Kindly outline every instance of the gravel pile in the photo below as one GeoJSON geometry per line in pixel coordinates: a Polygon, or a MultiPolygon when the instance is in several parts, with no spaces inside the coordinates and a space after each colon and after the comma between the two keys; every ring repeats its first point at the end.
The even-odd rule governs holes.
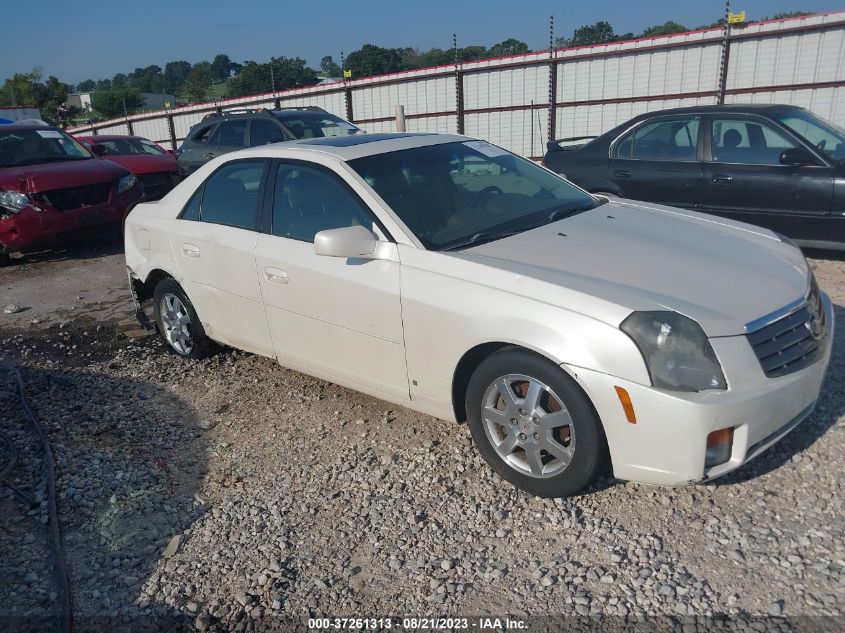
{"type": "MultiPolygon", "coordinates": [[[[477,456],[464,427],[433,419],[282,368],[272,361],[228,350],[202,362],[183,362],[166,353],[156,339],[122,340],[91,348],[84,341],[106,334],[67,329],[36,338],[0,335],[0,362],[13,357],[25,363],[30,399],[52,439],[59,470],[59,500],[77,624],[90,627],[159,626],[163,617],[174,618],[172,625],[198,629],[242,629],[283,616],[482,614],[687,617],[820,616],[826,628],[841,626],[845,600],[845,523],[842,507],[845,412],[843,330],[839,328],[830,375],[817,411],[798,431],[739,472],[708,485],[669,490],[603,480],[584,496],[566,500],[536,500],[503,483],[477,456]]],[[[31,613],[50,608],[49,575],[20,567],[38,541],[18,528],[0,533],[0,568],[1,613],[31,613]]],[[[845,264],[819,260],[816,276],[837,303],[845,305],[845,264]]],[[[0,510],[18,526],[30,520],[9,493],[0,492],[0,510]]]]}

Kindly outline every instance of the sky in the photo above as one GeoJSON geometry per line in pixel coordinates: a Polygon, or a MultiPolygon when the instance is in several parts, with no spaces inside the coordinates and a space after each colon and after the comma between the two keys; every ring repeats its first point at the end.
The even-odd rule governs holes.
{"type": "MultiPolygon", "coordinates": [[[[111,78],[116,73],[183,59],[193,63],[211,59],[218,53],[227,53],[233,61],[255,60],[261,63],[273,56],[301,57],[315,69],[324,55],[332,55],[339,63],[341,51],[348,53],[368,42],[386,47],[450,48],[456,32],[459,46],[474,44],[491,45],[512,36],[527,43],[533,51],[548,48],[550,15],[554,15],[556,36],[570,36],[576,27],[607,19],[618,33],[642,31],[645,27],[671,20],[693,27],[717,20],[724,12],[724,0],[592,0],[585,2],[570,0],[351,0],[88,0],[72,3],[56,0],[5,0],[15,5],[2,11],[5,26],[19,25],[25,28],[5,28],[0,43],[0,83],[13,74],[41,67],[45,77],[52,74],[71,85],[85,79],[111,78]]],[[[746,10],[749,20],[785,11],[801,10],[819,12],[845,9],[845,0],[732,0],[733,11],[746,10]]]]}

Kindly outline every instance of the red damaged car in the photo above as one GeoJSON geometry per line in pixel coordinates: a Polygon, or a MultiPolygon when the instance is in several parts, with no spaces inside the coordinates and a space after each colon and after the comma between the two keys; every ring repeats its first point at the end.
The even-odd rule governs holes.
{"type": "Polygon", "coordinates": [[[30,251],[48,247],[70,234],[101,225],[121,222],[134,205],[143,198],[143,190],[136,177],[121,166],[107,161],[97,160],[77,141],[57,128],[40,125],[13,125],[0,125],[0,266],[8,264],[10,253],[30,251]]]}
{"type": "Polygon", "coordinates": [[[152,141],[141,137],[125,135],[97,135],[76,138],[94,154],[123,166],[134,174],[142,183],[147,201],[158,200],[165,195],[182,180],[185,175],[178,166],[175,156],[152,141]]]}

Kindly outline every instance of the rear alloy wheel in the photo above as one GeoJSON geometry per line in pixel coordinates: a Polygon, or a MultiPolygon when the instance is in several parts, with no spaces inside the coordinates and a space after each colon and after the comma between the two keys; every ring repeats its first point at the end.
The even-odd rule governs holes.
{"type": "Polygon", "coordinates": [[[473,440],[484,458],[501,476],[527,492],[544,497],[561,497],[576,494],[596,478],[606,462],[607,448],[599,419],[592,405],[577,383],[553,363],[528,351],[513,348],[494,353],[479,365],[472,377],[468,388],[466,406],[473,440]]]}
{"type": "Polygon", "coordinates": [[[178,284],[172,279],[167,278],[158,283],[154,292],[155,313],[158,329],[171,351],[181,357],[196,359],[203,358],[209,354],[210,342],[206,336],[192,304],[178,284]]]}

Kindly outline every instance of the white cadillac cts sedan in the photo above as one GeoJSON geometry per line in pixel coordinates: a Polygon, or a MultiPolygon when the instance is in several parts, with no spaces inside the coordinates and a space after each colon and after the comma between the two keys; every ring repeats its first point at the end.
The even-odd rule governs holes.
{"type": "Polygon", "coordinates": [[[293,141],[226,154],[201,168],[158,202],[138,205],[127,218],[125,232],[127,265],[140,320],[158,329],[172,352],[191,359],[205,355],[213,341],[274,358],[283,365],[443,419],[467,422],[478,451],[501,476],[529,493],[564,497],[580,491],[608,465],[619,479],[674,486],[711,479],[738,468],[794,429],[814,408],[830,356],[833,325],[832,302],[821,293],[799,248],[771,231],[688,211],[592,196],[545,169],[486,142],[455,135],[385,134],[293,141]]]}

